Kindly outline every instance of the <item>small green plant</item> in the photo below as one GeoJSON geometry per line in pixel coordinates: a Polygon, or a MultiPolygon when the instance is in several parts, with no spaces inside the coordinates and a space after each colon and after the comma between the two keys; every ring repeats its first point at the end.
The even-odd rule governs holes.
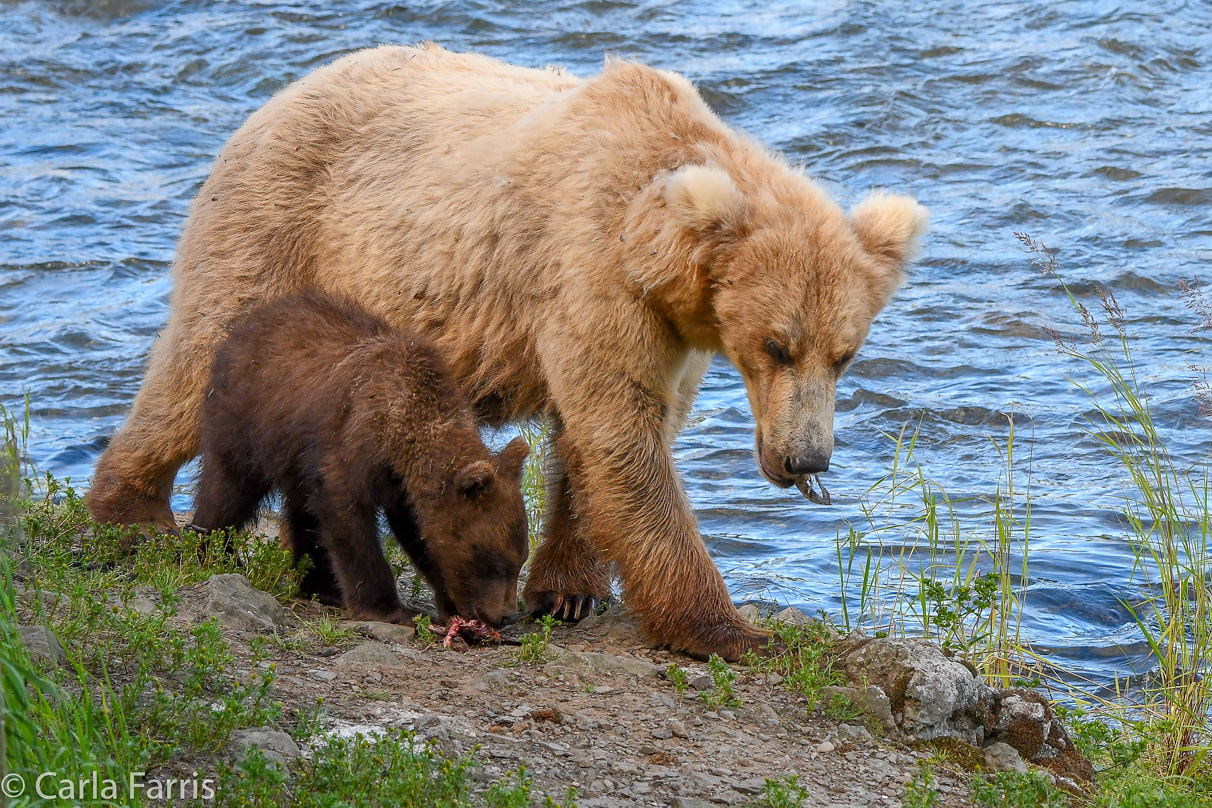
{"type": "Polygon", "coordinates": [[[292,738],[298,742],[306,742],[319,735],[322,730],[323,718],[325,713],[323,697],[317,697],[315,704],[312,708],[307,708],[295,710],[295,725],[291,732],[292,738]]]}
{"type": "Polygon", "coordinates": [[[902,801],[903,808],[934,808],[939,805],[941,797],[935,786],[933,769],[928,763],[921,763],[916,773],[906,786],[906,791],[902,801]]]}
{"type": "Polygon", "coordinates": [[[783,680],[781,686],[807,697],[809,710],[816,705],[821,687],[845,684],[844,677],[832,667],[829,652],[833,642],[829,627],[823,621],[813,620],[801,625],[795,625],[769,621],[764,625],[771,630],[775,652],[765,655],[750,653],[741,660],[751,673],[768,677],[777,673],[783,680]]]}
{"type": "Polygon", "coordinates": [[[766,778],[762,798],[757,804],[762,808],[798,808],[808,796],[808,791],[798,784],[798,776],[793,774],[785,778],[766,778]]]}
{"type": "Polygon", "coordinates": [[[1068,803],[1068,797],[1065,793],[1054,788],[1044,774],[1039,772],[1029,772],[1025,774],[1009,771],[1002,771],[990,777],[978,777],[973,781],[972,792],[974,803],[981,808],[1064,808],[1068,803]]]}
{"type": "MultiPolygon", "coordinates": [[[[489,808],[532,808],[534,801],[531,793],[532,785],[531,778],[526,774],[526,770],[524,765],[510,775],[507,775],[489,787],[484,796],[489,808]]],[[[576,788],[570,788],[563,803],[557,803],[552,797],[546,797],[543,805],[547,808],[575,808],[576,788]]]]}
{"type": "Polygon", "coordinates": [[[528,633],[521,638],[521,645],[511,658],[514,663],[534,663],[544,661],[548,658],[550,640],[553,629],[558,625],[558,621],[550,615],[544,615],[539,621],[541,631],[528,633]]]}
{"type": "Polygon", "coordinates": [[[416,629],[416,637],[419,643],[424,647],[429,647],[434,645],[439,641],[441,634],[432,629],[432,618],[427,614],[419,614],[413,617],[414,625],[416,629]]]}
{"type": "Polygon", "coordinates": [[[684,696],[689,684],[687,671],[675,664],[670,664],[665,673],[666,677],[673,685],[680,698],[684,696]]]}
{"type": "Polygon", "coordinates": [[[317,619],[303,622],[305,629],[326,647],[336,647],[353,643],[358,638],[357,631],[340,625],[338,620],[333,617],[332,613],[326,611],[317,619]]]}
{"type": "Polygon", "coordinates": [[[854,720],[863,714],[863,710],[857,707],[844,695],[836,692],[825,705],[824,712],[827,717],[836,721],[843,722],[854,720]]]}
{"type": "Polygon", "coordinates": [[[708,671],[713,683],[712,690],[700,692],[699,696],[710,709],[714,710],[724,707],[740,707],[742,702],[735,692],[734,687],[735,674],[727,664],[717,655],[713,654],[708,661],[708,671]]]}
{"type": "Polygon", "coordinates": [[[418,570],[411,580],[409,596],[410,601],[414,602],[420,599],[423,595],[424,581],[418,570]]]}

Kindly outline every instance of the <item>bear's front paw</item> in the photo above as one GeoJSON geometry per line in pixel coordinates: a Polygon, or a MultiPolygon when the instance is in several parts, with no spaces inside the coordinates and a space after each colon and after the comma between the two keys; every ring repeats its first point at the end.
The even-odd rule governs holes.
{"type": "Polygon", "coordinates": [[[557,619],[566,622],[577,622],[593,614],[601,601],[596,595],[569,594],[547,591],[532,594],[528,599],[532,617],[537,617],[548,614],[557,619]]]}
{"type": "Polygon", "coordinates": [[[696,658],[706,660],[714,654],[729,662],[735,662],[751,651],[761,656],[776,653],[778,649],[771,644],[771,634],[746,622],[707,626],[687,626],[685,632],[666,641],[671,650],[682,651],[696,658]]]}

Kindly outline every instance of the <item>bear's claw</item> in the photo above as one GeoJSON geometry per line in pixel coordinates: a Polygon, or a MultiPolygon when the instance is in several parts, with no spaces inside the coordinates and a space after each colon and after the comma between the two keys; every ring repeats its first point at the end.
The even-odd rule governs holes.
{"type": "Polygon", "coordinates": [[[566,595],[555,592],[546,592],[539,595],[535,600],[532,616],[541,616],[545,614],[549,614],[556,619],[565,622],[577,622],[594,613],[600,601],[595,595],[566,595]]]}

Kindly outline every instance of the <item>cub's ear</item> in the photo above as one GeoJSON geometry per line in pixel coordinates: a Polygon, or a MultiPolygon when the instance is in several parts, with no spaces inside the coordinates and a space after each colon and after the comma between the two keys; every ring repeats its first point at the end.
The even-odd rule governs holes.
{"type": "Polygon", "coordinates": [[[747,207],[745,200],[726,171],[715,166],[687,165],[678,169],[665,180],[664,197],[667,206],[683,226],[701,232],[722,231],[737,227],[743,218],[747,207]]]}
{"type": "Polygon", "coordinates": [[[851,224],[866,252],[884,268],[898,275],[897,282],[907,263],[915,258],[920,249],[920,240],[929,227],[929,211],[910,197],[889,194],[881,190],[871,192],[866,198],[852,209],[850,216],[851,224]]]}
{"type": "Polygon", "coordinates": [[[472,462],[457,472],[455,479],[456,486],[460,493],[466,496],[475,496],[487,489],[492,484],[495,474],[491,464],[482,460],[472,462]]]}
{"type": "Polygon", "coordinates": [[[520,436],[514,439],[503,449],[497,454],[497,462],[503,476],[513,480],[520,477],[523,463],[529,454],[530,447],[524,438],[520,436]]]}

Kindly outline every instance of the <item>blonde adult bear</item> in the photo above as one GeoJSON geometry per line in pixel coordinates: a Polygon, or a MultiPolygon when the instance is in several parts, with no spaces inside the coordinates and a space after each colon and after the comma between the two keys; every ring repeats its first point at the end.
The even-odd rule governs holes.
{"type": "Polygon", "coordinates": [[[717,119],[685,78],[635,63],[609,60],[602,75],[588,80],[426,45],[357,51],[288,86],[252,116],[226,144],[194,204],[177,249],[170,321],[153,348],[147,375],[129,418],[98,462],[87,504],[97,521],[173,526],[169,497],[176,470],[198,451],[199,416],[215,351],[234,321],[255,304],[293,292],[316,290],[356,301],[395,326],[424,333],[439,345],[484,424],[498,424],[546,413],[556,428],[545,540],[533,559],[524,595],[530,607],[578,620],[608,593],[612,572],[621,575],[625,600],[653,644],[732,659],[765,643],[765,634],[741,618],[702,542],[670,451],[713,353],[723,352],[744,378],[756,425],[756,458],[763,475],[782,488],[827,469],[833,444],[833,388],[897,285],[927,223],[926,211],[911,199],[874,193],[847,214],[808,177],[717,119]]]}

